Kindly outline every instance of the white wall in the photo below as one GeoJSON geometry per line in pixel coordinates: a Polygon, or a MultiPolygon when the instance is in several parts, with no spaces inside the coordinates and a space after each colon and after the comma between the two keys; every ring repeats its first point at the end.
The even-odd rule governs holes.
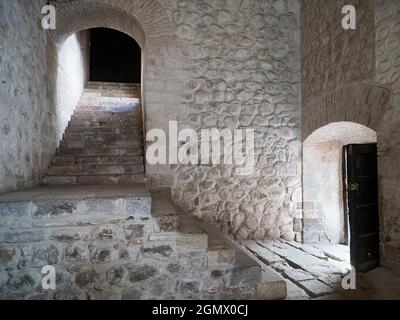
{"type": "Polygon", "coordinates": [[[48,76],[46,72],[46,61],[47,33],[41,29],[37,19],[41,14],[41,8],[45,1],[1,0],[0,5],[0,193],[28,187],[38,183],[43,172],[49,160],[47,156],[50,152],[50,148],[52,136],[49,124],[51,120],[51,113],[46,88],[48,76]]]}
{"type": "Polygon", "coordinates": [[[56,94],[56,107],[54,115],[55,119],[54,128],[57,135],[57,140],[60,141],[82,93],[86,82],[89,78],[89,31],[81,31],[81,32],[74,34],[67,39],[59,51],[58,56],[58,62],[56,94]]]}
{"type": "Polygon", "coordinates": [[[26,188],[40,184],[42,178],[47,171],[66,126],[82,91],[88,72],[88,34],[83,32],[70,38],[62,48],[57,47],[52,41],[47,31],[41,28],[40,21],[42,7],[46,4],[45,0],[30,1],[24,0],[0,0],[0,193],[26,188]]]}

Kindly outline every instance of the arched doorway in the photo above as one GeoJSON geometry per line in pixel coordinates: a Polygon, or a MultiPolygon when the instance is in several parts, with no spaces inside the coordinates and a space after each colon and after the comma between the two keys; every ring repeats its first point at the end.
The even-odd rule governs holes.
{"type": "MultiPolygon", "coordinates": [[[[373,145],[376,151],[377,135],[375,131],[365,126],[351,122],[334,122],[316,130],[304,141],[303,156],[303,227],[304,243],[323,243],[338,244],[349,246],[356,235],[352,234],[355,228],[351,229],[348,210],[349,200],[347,194],[352,187],[347,180],[349,177],[346,173],[351,160],[346,152],[352,146],[360,146],[373,145]]],[[[375,151],[373,164],[376,168],[377,155],[375,151]]],[[[359,166],[368,166],[357,160],[359,166]]]]}
{"type": "MultiPolygon", "coordinates": [[[[69,36],[80,31],[95,28],[109,28],[122,32],[136,40],[142,51],[142,79],[141,94],[143,129],[144,133],[154,129],[161,129],[168,133],[169,120],[176,120],[177,115],[185,115],[187,111],[187,105],[182,102],[182,88],[185,82],[180,75],[185,72],[186,57],[184,53],[184,48],[176,33],[175,26],[170,20],[158,1],[153,0],[111,1],[86,0],[69,2],[59,1],[52,3],[57,9],[57,29],[48,31],[57,47],[61,47],[69,36]],[[152,19],[148,19],[151,12],[152,19]]],[[[174,176],[174,169],[167,165],[158,164],[152,165],[145,163],[146,181],[149,185],[160,187],[171,187],[174,176]]]]}
{"type": "Polygon", "coordinates": [[[138,43],[131,37],[119,31],[107,28],[94,28],[89,30],[90,38],[90,80],[93,81],[122,83],[132,83],[141,84],[141,49],[138,43]]]}

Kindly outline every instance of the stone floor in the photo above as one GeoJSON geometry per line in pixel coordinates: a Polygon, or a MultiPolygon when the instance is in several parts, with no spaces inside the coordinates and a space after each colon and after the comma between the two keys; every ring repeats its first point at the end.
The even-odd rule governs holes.
{"type": "Polygon", "coordinates": [[[348,246],[322,244],[318,245],[302,244],[277,240],[265,240],[263,241],[242,241],[241,245],[255,256],[262,265],[268,266],[282,275],[285,279],[287,286],[287,300],[378,300],[383,299],[396,300],[400,299],[400,276],[396,275],[386,268],[379,268],[364,274],[358,274],[356,278],[356,290],[344,290],[341,285],[343,276],[347,274],[350,267],[350,255],[348,246]]]}

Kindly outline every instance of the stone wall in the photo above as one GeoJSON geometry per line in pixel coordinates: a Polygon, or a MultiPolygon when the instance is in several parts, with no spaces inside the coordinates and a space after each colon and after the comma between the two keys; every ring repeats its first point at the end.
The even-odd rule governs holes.
{"type": "Polygon", "coordinates": [[[375,68],[374,6],[374,0],[353,1],[343,0],[301,0],[301,28],[302,96],[304,104],[327,92],[331,92],[345,84],[373,79],[375,68]],[[343,16],[341,12],[343,7],[351,3],[356,7],[358,28],[354,30],[344,30],[341,25],[343,16]]]}
{"type": "Polygon", "coordinates": [[[399,233],[399,203],[396,194],[399,187],[398,153],[399,125],[399,57],[400,51],[399,30],[399,1],[392,0],[339,1],[301,0],[302,31],[302,80],[303,108],[303,139],[319,128],[332,122],[347,121],[363,124],[377,132],[379,153],[378,160],[381,225],[382,263],[399,271],[400,262],[399,233]],[[344,31],[341,27],[341,9],[344,4],[355,4],[357,12],[357,30],[344,31]]]}
{"type": "Polygon", "coordinates": [[[2,76],[0,100],[0,138],[1,142],[0,163],[0,193],[32,186],[40,183],[42,177],[46,172],[64,132],[66,126],[81,94],[87,77],[88,59],[88,33],[81,33],[69,39],[64,47],[57,47],[51,40],[46,31],[41,29],[41,10],[46,1],[33,1],[20,0],[16,1],[1,1],[1,39],[2,47],[0,71],[2,76]]]}
{"type": "Polygon", "coordinates": [[[86,83],[89,79],[89,61],[90,57],[89,40],[89,32],[85,30],[72,35],[68,38],[61,48],[57,47],[57,59],[58,57],[56,86],[52,85],[55,90],[55,100],[51,105],[53,109],[53,128],[56,141],[60,141],[75,109],[83,91],[86,83]]]}
{"type": "Polygon", "coordinates": [[[41,7],[46,1],[35,1],[18,0],[14,1],[0,1],[0,41],[1,45],[0,62],[0,142],[0,193],[26,187],[38,183],[50,160],[49,155],[55,151],[50,148],[52,144],[51,119],[51,114],[46,92],[47,74],[46,48],[47,42],[47,34],[39,28],[41,7]]]}
{"type": "Polygon", "coordinates": [[[391,90],[390,108],[384,116],[378,133],[380,193],[381,211],[382,220],[381,221],[383,253],[383,263],[391,267],[400,274],[400,199],[398,195],[400,187],[400,154],[399,150],[400,140],[400,21],[400,2],[395,0],[376,0],[377,5],[375,17],[376,27],[376,72],[375,79],[379,84],[384,86],[391,90]]]}
{"type": "Polygon", "coordinates": [[[213,223],[220,223],[224,231],[240,238],[282,237],[288,240],[294,240],[293,224],[300,193],[300,91],[298,19],[297,1],[276,0],[260,1],[170,1],[162,0],[162,4],[167,10],[171,21],[175,24],[178,35],[185,43],[184,54],[187,58],[185,87],[182,93],[189,113],[185,124],[200,133],[200,129],[255,129],[255,144],[256,164],[254,172],[248,176],[235,175],[235,167],[227,165],[215,166],[178,166],[175,170],[173,190],[174,199],[181,204],[190,212],[213,223]]]}
{"type": "MultiPolygon", "coordinates": [[[[133,189],[125,190],[123,197],[119,194],[112,198],[93,198],[83,196],[89,192],[85,188],[64,190],[62,196],[68,195],[70,200],[58,200],[55,194],[51,200],[41,200],[39,195],[32,201],[0,200],[0,216],[2,220],[0,231],[0,299],[13,300],[17,299],[38,300],[48,299],[63,300],[81,300],[200,299],[247,299],[264,292],[256,290],[263,284],[261,269],[259,265],[216,235],[211,236],[202,230],[191,217],[174,208],[158,191],[153,201],[145,190],[139,193],[133,189]],[[52,265],[56,273],[56,288],[50,291],[42,287],[42,267],[52,265]],[[77,194],[78,198],[71,197],[71,193],[77,194]]],[[[109,187],[97,188],[93,194],[110,194],[109,187]]],[[[269,298],[264,295],[259,298],[269,298]]]]}

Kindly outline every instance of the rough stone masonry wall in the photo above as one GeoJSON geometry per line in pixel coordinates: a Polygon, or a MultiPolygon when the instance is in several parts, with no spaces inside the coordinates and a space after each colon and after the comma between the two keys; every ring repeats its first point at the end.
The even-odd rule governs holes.
{"type": "Polygon", "coordinates": [[[53,299],[58,300],[83,300],[198,299],[246,299],[254,297],[261,282],[261,267],[222,241],[210,240],[209,236],[187,215],[173,208],[166,199],[157,195],[159,200],[151,215],[151,196],[144,198],[138,197],[73,200],[38,200],[23,202],[0,202],[0,216],[2,220],[0,235],[0,299],[14,300],[18,299],[35,300],[53,299]],[[46,290],[42,286],[42,266],[54,266],[56,273],[56,290],[46,290]]]}
{"type": "Polygon", "coordinates": [[[45,33],[38,28],[39,20],[41,7],[46,1],[7,0],[0,2],[0,136],[0,193],[28,186],[38,182],[49,161],[50,148],[52,135],[51,130],[51,117],[46,92],[46,84],[47,80],[46,71],[46,50],[47,38],[45,33]]]}
{"type": "Polygon", "coordinates": [[[226,232],[240,238],[262,238],[266,237],[302,240],[294,233],[293,222],[298,213],[296,209],[300,194],[300,155],[301,151],[300,128],[300,88],[298,20],[297,0],[271,0],[259,1],[249,0],[175,1],[161,0],[175,26],[179,37],[185,43],[184,52],[187,62],[185,69],[187,77],[183,95],[189,114],[185,125],[197,130],[206,129],[254,129],[256,133],[255,149],[256,165],[253,175],[241,177],[235,174],[233,166],[224,165],[216,166],[178,166],[174,176],[173,197],[190,212],[214,223],[218,222],[226,232]]]}
{"type": "Polygon", "coordinates": [[[400,143],[400,2],[395,0],[377,0],[375,17],[376,27],[376,81],[381,85],[383,85],[391,90],[390,108],[383,118],[381,127],[378,133],[379,161],[380,197],[382,222],[381,220],[383,255],[383,263],[393,268],[396,272],[400,273],[400,199],[399,195],[400,185],[400,151],[399,147],[400,143]]]}
{"type": "Polygon", "coordinates": [[[40,183],[42,176],[46,172],[78,99],[81,94],[86,79],[88,44],[87,34],[82,33],[69,40],[63,48],[55,46],[48,36],[46,31],[41,29],[41,10],[47,1],[7,0],[0,3],[1,24],[0,37],[1,46],[0,63],[1,82],[0,89],[0,193],[28,187],[40,183]]]}
{"type": "Polygon", "coordinates": [[[399,2],[394,0],[339,1],[316,0],[301,0],[302,64],[303,132],[303,140],[315,130],[331,122],[348,121],[359,123],[369,127],[377,132],[379,153],[378,160],[381,225],[382,263],[398,271],[400,267],[400,226],[398,193],[400,172],[398,168],[399,158],[398,154],[399,130],[399,91],[400,85],[399,60],[400,50],[399,27],[399,2]],[[346,4],[355,4],[357,12],[357,31],[344,31],[341,27],[341,7],[346,4]]]}
{"type": "MultiPolygon", "coordinates": [[[[301,49],[302,71],[302,92],[303,106],[307,107],[310,102],[320,96],[353,82],[359,82],[373,78],[375,70],[374,4],[374,0],[355,1],[339,0],[332,1],[328,0],[301,0],[301,49]],[[348,4],[356,5],[358,29],[349,31],[343,29],[341,25],[343,16],[341,12],[343,7],[348,4]]],[[[304,109],[303,118],[307,118],[306,124],[314,115],[308,115],[304,109]]]]}

